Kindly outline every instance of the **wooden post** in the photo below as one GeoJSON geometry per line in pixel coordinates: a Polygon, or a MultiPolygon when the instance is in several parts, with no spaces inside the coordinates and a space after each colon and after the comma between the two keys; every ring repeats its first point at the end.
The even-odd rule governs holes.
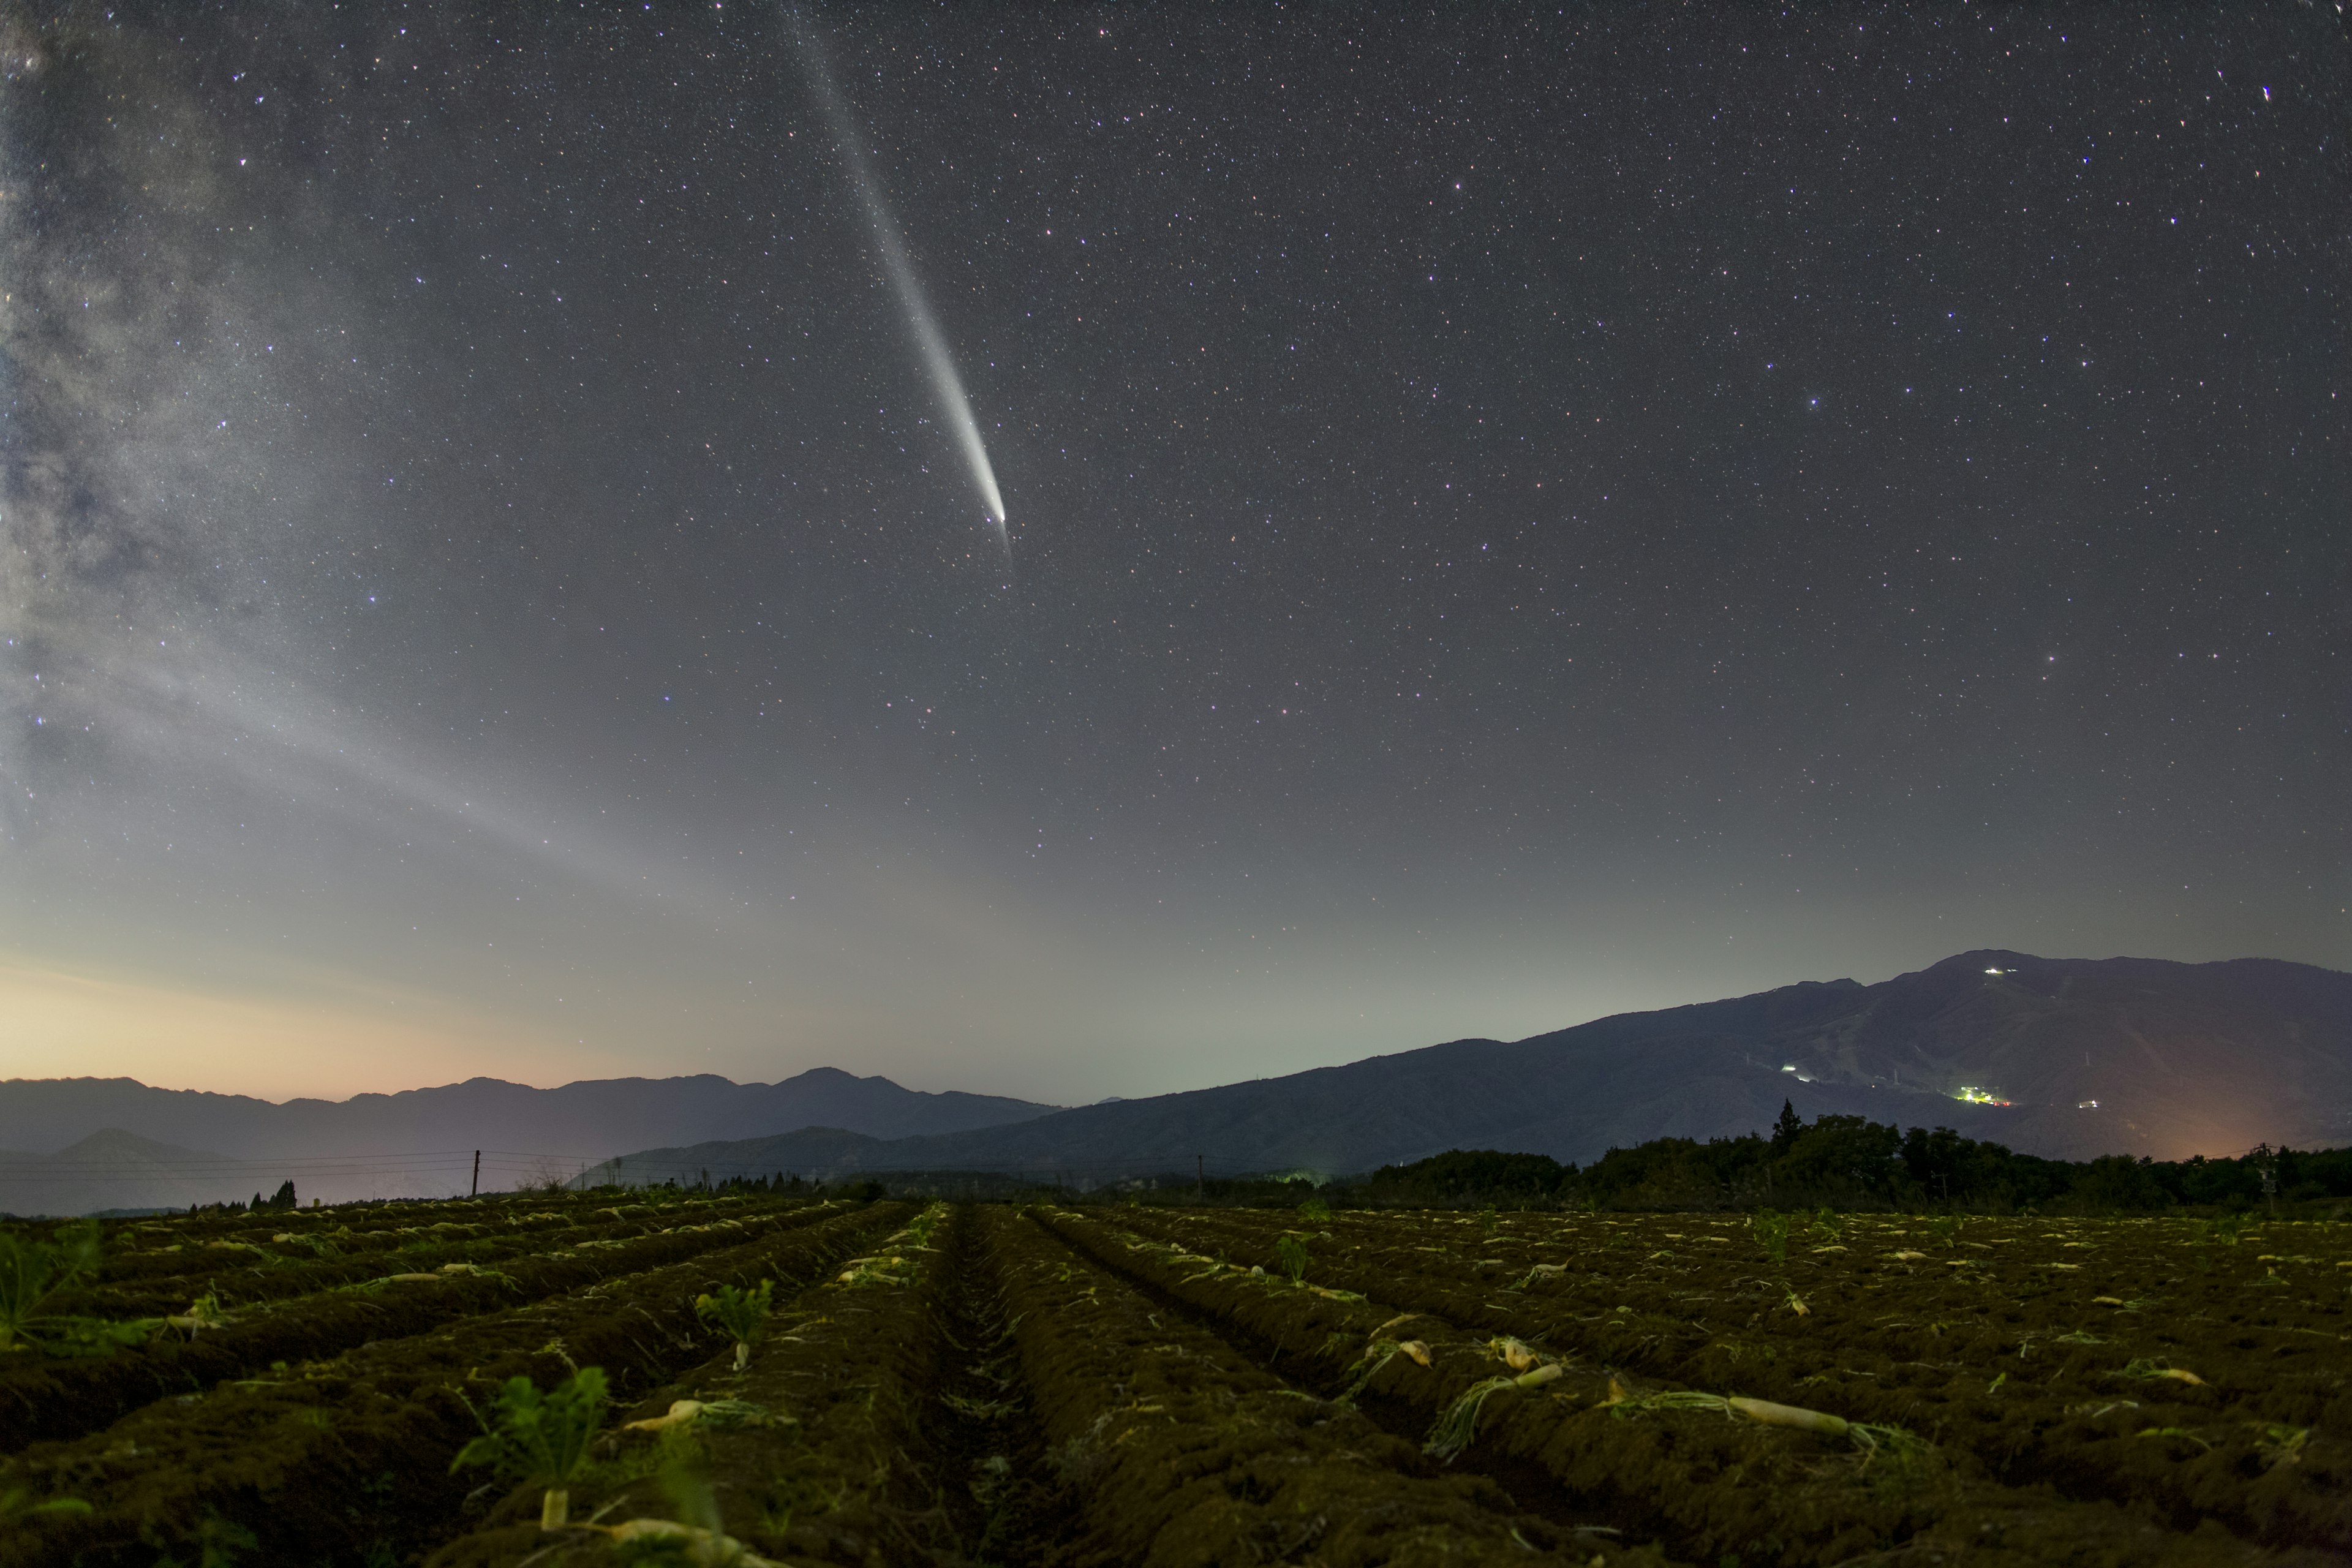
{"type": "Polygon", "coordinates": [[[478,1150],[474,1153],[472,1179],[468,1197],[478,1196],[478,1183],[481,1151],[478,1150]]]}

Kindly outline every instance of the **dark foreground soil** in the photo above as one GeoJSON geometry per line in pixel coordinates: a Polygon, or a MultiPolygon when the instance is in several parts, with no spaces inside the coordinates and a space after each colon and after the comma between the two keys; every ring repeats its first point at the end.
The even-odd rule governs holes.
{"type": "Polygon", "coordinates": [[[228,1551],[220,1543],[249,1539],[253,1561],[316,1563],[405,1563],[453,1532],[470,1481],[451,1477],[447,1461],[477,1429],[461,1392],[484,1404],[504,1378],[521,1373],[551,1385],[575,1365],[601,1365],[624,1397],[633,1398],[708,1355],[713,1343],[691,1307],[696,1295],[726,1283],[750,1288],[763,1277],[797,1284],[815,1279],[908,1211],[885,1203],[537,1303],[473,1317],[436,1331],[378,1342],[278,1373],[152,1405],[102,1432],[72,1443],[37,1445],[7,1462],[0,1489],[89,1504],[89,1510],[22,1513],[0,1536],[0,1565],[156,1564],[163,1557],[228,1551]]]}
{"type": "MultiPolygon", "coordinates": [[[[2336,1556],[2240,1542],[2216,1519],[2180,1523],[2108,1502],[2069,1500],[2045,1486],[2004,1484],[1933,1440],[1884,1443],[1873,1448],[1654,1398],[1698,1391],[1532,1341],[1538,1355],[1560,1361],[1559,1379],[1531,1394],[1510,1390],[1489,1397],[1477,1437],[1458,1461],[1511,1475],[1549,1474],[1560,1500],[1580,1503],[1633,1539],[1654,1539],[1675,1557],[1830,1563],[1873,1552],[1967,1552],[1971,1561],[2105,1563],[2335,1561],[2336,1556]]],[[[1359,1374],[1368,1351],[1377,1365],[1362,1397],[1402,1430],[1428,1430],[1468,1388],[1499,1373],[1496,1313],[1412,1311],[1410,1279],[1365,1269],[1362,1294],[1292,1281],[1228,1258],[1129,1232],[1080,1214],[1056,1214],[1051,1223],[1078,1245],[1177,1303],[1255,1340],[1304,1376],[1318,1361],[1331,1384],[1359,1374]],[[1408,1334],[1424,1345],[1430,1365],[1382,1349],[1408,1334]]],[[[1801,1403],[1813,1410],[1835,1406],[1817,1384],[1801,1403]]]]}
{"type": "MultiPolygon", "coordinates": [[[[1806,1220],[1774,1260],[1745,1224],[1677,1216],[1550,1219],[1493,1226],[1453,1215],[1431,1224],[1339,1218],[1309,1238],[1311,1279],[1354,1288],[1489,1334],[1509,1333],[1587,1363],[1683,1386],[1827,1407],[1853,1419],[1904,1426],[1929,1438],[1973,1474],[2003,1485],[2044,1486],[2071,1500],[2116,1502],[2174,1532],[2216,1524],[2261,1545],[2352,1548],[2352,1352],[2344,1226],[2284,1226],[2235,1246],[2210,1241],[2199,1227],[2158,1222],[1969,1222],[1939,1234],[1913,1220],[1849,1218],[1829,1229],[1806,1220]]],[[[1274,1218],[1227,1215],[1140,1219],[1157,1237],[1269,1265],[1284,1226],[1274,1218]]]]}
{"type": "Polygon", "coordinates": [[[359,1282],[248,1307],[233,1297],[221,1327],[159,1331],[144,1346],[95,1357],[61,1360],[18,1358],[0,1364],[0,1453],[90,1433],[157,1399],[207,1391],[225,1380],[266,1373],[278,1363],[320,1359],[357,1345],[415,1335],[488,1312],[557,1295],[823,1219],[824,1209],[779,1205],[762,1211],[697,1220],[648,1233],[641,1226],[617,1225],[608,1234],[575,1227],[543,1237],[529,1255],[518,1247],[484,1263],[460,1262],[456,1272],[404,1269],[389,1275],[373,1266],[359,1282]]]}
{"type": "MultiPolygon", "coordinates": [[[[2333,1226],[2277,1226],[2242,1239],[2150,1223],[1799,1219],[1786,1233],[1706,1216],[1323,1215],[693,1199],[663,1205],[306,1216],[310,1247],[253,1224],[141,1222],[149,1255],[255,1258],[230,1325],[108,1361],[0,1361],[0,1411],[14,1405],[21,1450],[0,1459],[0,1568],[280,1563],[373,1568],[582,1568],[639,1562],[1080,1568],[1281,1563],[1350,1568],[1539,1562],[1806,1568],[1894,1563],[1993,1568],[2285,1568],[2352,1563],[2347,1239],[2333,1226]],[[539,1492],[448,1471],[499,1383],[520,1373],[547,1388],[581,1365],[603,1367],[617,1402],[572,1492],[572,1524],[541,1531],[539,1492]],[[693,1307],[702,1291],[773,1280],[777,1309],[745,1367],[693,1307]]],[[[91,1299],[172,1295],[194,1276],[110,1266],[91,1299]]]]}

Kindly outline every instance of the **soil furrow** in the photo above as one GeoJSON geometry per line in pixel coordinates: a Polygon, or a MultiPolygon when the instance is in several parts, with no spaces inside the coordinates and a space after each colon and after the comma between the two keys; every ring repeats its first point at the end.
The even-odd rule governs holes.
{"type": "MultiPolygon", "coordinates": [[[[1574,1499],[1601,1506],[1630,1538],[1657,1538],[1675,1554],[1702,1561],[1757,1553],[1789,1564],[1832,1563],[1867,1551],[1962,1552],[1987,1564],[2076,1560],[2113,1564],[2290,1562],[2211,1531],[2190,1538],[2137,1521],[2109,1504],[2075,1503],[1971,1479],[1934,1449],[1887,1438],[1873,1447],[1738,1420],[1723,1406],[1702,1410],[1646,1402],[1658,1390],[1569,1362],[1541,1388],[1498,1387],[1486,1397],[1473,1440],[1482,1451],[1542,1468],[1574,1499]]],[[[1366,1400],[1393,1402],[1402,1415],[1433,1426],[1467,1394],[1506,1373],[1496,1346],[1432,1316],[1395,1321],[1394,1306],[1275,1279],[1116,1230],[1080,1215],[1055,1214],[1054,1227],[1103,1261],[1280,1347],[1285,1368],[1334,1388],[1367,1369],[1366,1400]]]]}
{"type": "Polygon", "coordinates": [[[797,1205],[778,1201],[760,1205],[713,1204],[615,1220],[610,1208],[524,1226],[404,1226],[323,1255],[244,1246],[209,1254],[211,1264],[176,1274],[115,1281],[60,1294],[49,1306],[54,1312],[120,1320],[182,1313],[196,1297],[214,1292],[222,1310],[232,1311],[403,1272],[430,1272],[451,1263],[494,1266],[508,1258],[548,1254],[587,1242],[625,1240],[693,1224],[710,1224],[761,1212],[789,1212],[797,1205]]]}
{"type": "Polygon", "coordinates": [[[601,1283],[529,1306],[485,1314],[429,1333],[374,1344],[262,1380],[231,1384],[146,1408],[107,1431],[73,1443],[38,1445],[0,1465],[0,1494],[16,1489],[45,1501],[76,1498],[91,1510],[34,1512],[0,1537],[0,1568],[152,1564],[160,1553],[198,1555],[233,1534],[251,1537],[259,1562],[311,1563],[410,1561],[458,1530],[468,1481],[447,1474],[448,1460],[477,1427],[459,1390],[479,1404],[507,1377],[524,1373],[551,1385],[575,1365],[601,1365],[621,1396],[633,1399],[709,1355],[711,1338],[693,1310],[694,1297],[724,1282],[750,1288],[764,1276],[792,1289],[811,1281],[908,1214],[906,1205],[880,1203],[801,1228],[601,1283]]]}
{"type": "MultiPolygon", "coordinates": [[[[2322,1335],[2279,1331],[2246,1344],[2242,1334],[2189,1343],[2185,1323],[2095,1305],[2099,1333],[2039,1315],[2021,1279],[1959,1280],[1892,1223],[1901,1258],[1860,1221],[1843,1221],[1843,1233],[1874,1257],[1832,1275],[1817,1260],[1764,1258],[1743,1232],[1733,1245],[1687,1215],[1635,1226],[1624,1220],[1558,1224],[1541,1239],[1481,1235],[1444,1248],[1397,1240],[1394,1221],[1331,1220],[1328,1245],[1312,1238],[1312,1277],[1490,1332],[1507,1332],[1608,1367],[1792,1404],[1828,1402],[1850,1418],[1914,1427],[2005,1484],[2049,1484],[2068,1499],[2122,1502],[2179,1531],[2213,1521],[2262,1545],[2352,1547],[2352,1457],[2329,1431],[2352,1414],[2340,1354],[2321,1354],[2322,1335]],[[2199,1369],[2193,1383],[2158,1370],[2185,1363],[2199,1369]]],[[[1255,1265],[1273,1262],[1279,1217],[1134,1215],[1141,1230],[1255,1265]]],[[[2132,1289],[2115,1270],[2073,1296],[2132,1289]]],[[[1415,1226],[1407,1235],[1444,1238],[1464,1226],[1415,1226]]],[[[2324,1304],[2312,1321],[2340,1320],[2341,1309],[2324,1304]]],[[[2121,1252],[2130,1232],[2095,1249],[2121,1252]]]]}
{"type": "Polygon", "coordinates": [[[985,1217],[1020,1354],[1060,1479],[1078,1498],[1085,1525],[1067,1559],[1074,1563],[1187,1564],[1277,1561],[1349,1565],[1651,1559],[1650,1552],[1622,1552],[1606,1538],[1564,1531],[1516,1507],[1502,1489],[1482,1477],[1446,1473],[1346,1405],[1294,1388],[1257,1367],[1220,1337],[1166,1310],[1047,1227],[999,1210],[985,1217]]]}
{"type": "Polygon", "coordinates": [[[219,1328],[162,1332],[143,1346],[87,1360],[22,1359],[0,1370],[0,1452],[13,1452],[37,1441],[59,1441],[96,1432],[154,1400],[199,1394],[226,1379],[266,1373],[271,1366],[331,1355],[362,1342],[395,1339],[587,1286],[614,1276],[667,1265],[766,1234],[817,1222],[825,1210],[794,1208],[726,1219],[614,1243],[586,1239],[567,1253],[509,1261],[502,1270],[383,1279],[363,1287],[322,1292],[234,1314],[219,1328]]]}

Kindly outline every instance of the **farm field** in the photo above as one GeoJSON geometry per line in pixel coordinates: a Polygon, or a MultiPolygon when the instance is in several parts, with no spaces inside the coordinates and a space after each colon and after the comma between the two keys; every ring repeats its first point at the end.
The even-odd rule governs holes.
{"type": "Polygon", "coordinates": [[[819,1563],[1680,1563],[2289,1564],[2352,1563],[2352,1237],[2342,1225],[1765,1215],[1487,1215],[945,1204],[754,1193],[504,1198],[108,1222],[92,1236],[52,1225],[10,1226],[0,1299],[0,1564],[583,1565],[646,1561],[819,1563]]]}

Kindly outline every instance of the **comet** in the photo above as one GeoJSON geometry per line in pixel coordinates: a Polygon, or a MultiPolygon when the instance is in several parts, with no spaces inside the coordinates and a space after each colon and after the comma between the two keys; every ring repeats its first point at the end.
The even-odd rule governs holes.
{"type": "Polygon", "coordinates": [[[794,17],[802,51],[821,110],[840,148],[886,270],[906,316],[909,333],[937,396],[938,404],[1002,543],[1009,547],[1004,504],[982,435],[945,335],[918,277],[902,236],[862,150],[854,119],[835,86],[815,37],[803,20],[794,17]]]}

